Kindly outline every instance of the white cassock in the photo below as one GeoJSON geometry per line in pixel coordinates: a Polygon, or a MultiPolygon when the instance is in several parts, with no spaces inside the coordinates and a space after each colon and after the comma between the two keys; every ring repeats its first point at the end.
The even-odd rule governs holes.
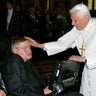
{"type": "Polygon", "coordinates": [[[53,55],[66,50],[66,49],[71,48],[77,47],[78,50],[80,54],[82,54],[82,50],[79,49],[82,47],[83,44],[83,56],[87,59],[87,63],[84,65],[84,69],[83,70],[81,84],[80,89],[80,93],[84,95],[85,96],[96,96],[96,19],[94,18],[92,18],[89,22],[87,26],[82,30],[77,30],[76,27],[72,27],[74,28],[66,34],[60,38],[55,42],[55,41],[53,42],[45,43],[45,48],[48,55],[53,55]]]}

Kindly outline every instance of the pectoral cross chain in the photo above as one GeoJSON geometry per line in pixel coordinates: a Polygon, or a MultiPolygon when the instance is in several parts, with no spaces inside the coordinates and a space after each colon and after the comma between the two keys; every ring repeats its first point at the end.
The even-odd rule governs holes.
{"type": "Polygon", "coordinates": [[[85,55],[84,54],[85,49],[84,46],[84,40],[83,40],[81,48],[79,48],[81,51],[81,56],[85,55]]]}

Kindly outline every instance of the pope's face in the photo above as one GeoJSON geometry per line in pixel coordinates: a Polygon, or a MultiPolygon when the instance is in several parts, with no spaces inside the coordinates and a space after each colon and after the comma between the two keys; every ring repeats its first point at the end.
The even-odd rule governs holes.
{"type": "Polygon", "coordinates": [[[30,59],[32,58],[32,52],[31,47],[28,41],[26,40],[25,42],[19,43],[18,47],[15,49],[15,54],[17,54],[22,57],[25,62],[30,59]]]}
{"type": "Polygon", "coordinates": [[[72,25],[77,26],[75,27],[79,30],[81,30],[85,28],[87,24],[86,19],[88,17],[84,16],[84,18],[82,15],[82,17],[78,15],[75,13],[71,13],[72,25]]]}

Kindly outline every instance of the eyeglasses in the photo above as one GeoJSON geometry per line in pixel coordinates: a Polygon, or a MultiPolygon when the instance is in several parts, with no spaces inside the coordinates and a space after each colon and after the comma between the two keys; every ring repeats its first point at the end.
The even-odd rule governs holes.
{"type": "Polygon", "coordinates": [[[24,50],[25,51],[30,49],[31,51],[32,47],[31,46],[29,47],[15,47],[15,48],[24,50]]]}

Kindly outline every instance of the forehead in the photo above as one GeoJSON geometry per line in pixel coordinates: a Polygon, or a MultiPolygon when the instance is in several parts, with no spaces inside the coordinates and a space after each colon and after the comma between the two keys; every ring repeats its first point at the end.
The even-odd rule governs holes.
{"type": "Polygon", "coordinates": [[[27,40],[23,42],[21,42],[17,45],[22,46],[30,46],[30,42],[29,44],[28,40],[27,40]]]}
{"type": "Polygon", "coordinates": [[[71,13],[71,19],[79,19],[77,20],[82,19],[83,19],[84,16],[80,16],[80,14],[78,14],[75,12],[73,13],[71,13]]]}
{"type": "Polygon", "coordinates": [[[73,18],[78,17],[76,12],[72,12],[74,13],[71,13],[71,18],[73,18]]]}

